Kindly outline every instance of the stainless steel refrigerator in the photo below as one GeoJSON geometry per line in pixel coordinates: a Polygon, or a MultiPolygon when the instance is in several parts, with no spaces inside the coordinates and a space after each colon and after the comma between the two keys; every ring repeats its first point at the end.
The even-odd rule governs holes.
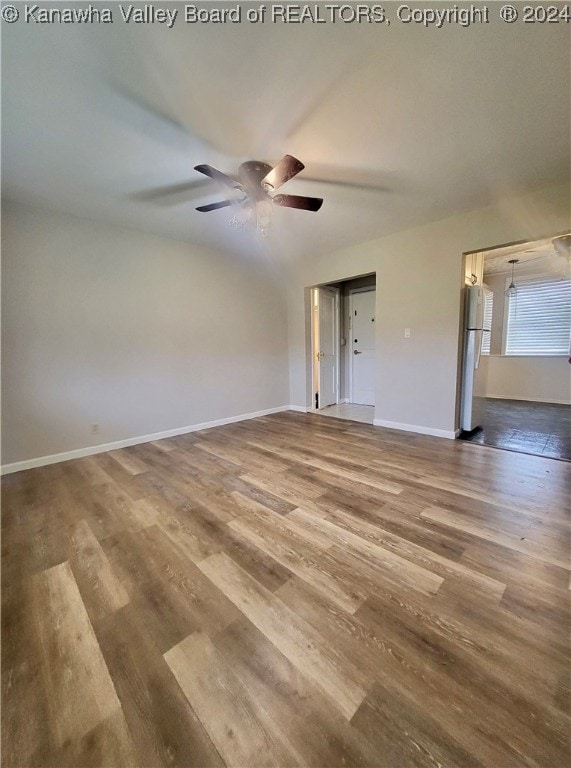
{"type": "Polygon", "coordinates": [[[481,364],[481,352],[484,335],[490,333],[491,329],[485,326],[485,298],[484,289],[480,286],[466,286],[465,305],[464,342],[460,423],[461,429],[468,432],[482,426],[482,416],[486,385],[485,377],[481,364]]]}

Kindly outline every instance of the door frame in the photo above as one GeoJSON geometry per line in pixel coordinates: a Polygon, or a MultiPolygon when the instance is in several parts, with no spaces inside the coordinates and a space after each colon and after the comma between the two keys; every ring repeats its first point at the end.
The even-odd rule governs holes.
{"type": "MultiPolygon", "coordinates": [[[[353,298],[355,294],[365,293],[367,292],[376,291],[376,285],[374,286],[368,286],[360,288],[354,288],[349,290],[349,311],[350,323],[349,327],[351,343],[345,347],[348,349],[349,383],[349,397],[348,402],[353,404],[353,347],[354,345],[352,329],[353,331],[353,318],[354,314],[353,303],[353,298]]],[[[376,332],[375,334],[375,360],[377,355],[376,332]]],[[[376,317],[376,301],[375,303],[375,319],[376,317]]],[[[376,407],[376,404],[372,407],[376,407]]]]}
{"type": "Polygon", "coordinates": [[[316,407],[315,398],[316,393],[319,395],[318,389],[314,386],[314,382],[319,380],[319,361],[315,352],[315,332],[319,325],[319,305],[315,305],[313,291],[318,291],[324,289],[332,291],[335,295],[335,324],[334,337],[335,359],[336,403],[337,405],[340,401],[340,290],[338,287],[325,284],[311,287],[311,354],[312,400],[311,407],[307,410],[314,411],[319,411],[320,407],[316,407]]]}

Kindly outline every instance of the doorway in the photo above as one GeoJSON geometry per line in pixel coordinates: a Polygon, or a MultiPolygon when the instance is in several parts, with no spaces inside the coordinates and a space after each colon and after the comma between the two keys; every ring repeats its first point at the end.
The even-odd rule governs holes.
{"type": "Polygon", "coordinates": [[[313,288],[313,333],[315,408],[318,409],[337,404],[339,400],[339,381],[340,365],[339,356],[340,339],[339,335],[340,317],[340,290],[333,285],[313,288]]]}
{"type": "Polygon", "coordinates": [[[571,234],[558,234],[544,239],[500,246],[465,256],[466,308],[464,327],[464,361],[462,376],[460,438],[469,442],[512,451],[571,461],[571,388],[569,382],[569,341],[571,330],[571,265],[570,260],[571,234]],[[479,296],[480,311],[474,315],[478,322],[468,322],[472,293],[479,296]],[[470,355],[469,338],[473,336],[478,353],[470,355]]]}
{"type": "Polygon", "coordinates": [[[349,295],[350,337],[350,375],[349,402],[357,405],[375,406],[374,379],[375,347],[375,322],[376,288],[364,288],[362,289],[350,289],[349,295]]]}
{"type": "Polygon", "coordinates": [[[373,424],[375,399],[375,333],[376,277],[372,274],[311,288],[312,388],[312,409],[320,415],[365,423],[373,424]]]}

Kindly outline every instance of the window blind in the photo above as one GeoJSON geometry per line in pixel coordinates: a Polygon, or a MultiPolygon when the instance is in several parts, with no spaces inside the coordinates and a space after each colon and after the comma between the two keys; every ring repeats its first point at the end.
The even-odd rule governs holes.
{"type": "Polygon", "coordinates": [[[483,332],[482,339],[481,354],[486,355],[490,355],[491,334],[493,310],[493,302],[494,296],[492,291],[484,288],[484,312],[483,325],[484,329],[488,329],[488,332],[483,332]]]}
{"type": "Polygon", "coordinates": [[[571,324],[571,280],[542,279],[517,281],[517,295],[507,297],[508,311],[505,350],[505,355],[526,355],[530,356],[553,355],[567,355],[569,351],[571,324]]]}

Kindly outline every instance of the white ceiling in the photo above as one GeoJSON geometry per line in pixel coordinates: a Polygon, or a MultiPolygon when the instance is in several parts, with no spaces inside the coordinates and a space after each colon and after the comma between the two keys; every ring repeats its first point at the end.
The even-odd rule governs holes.
{"type": "Polygon", "coordinates": [[[557,252],[551,238],[502,247],[483,252],[484,258],[484,278],[499,274],[511,274],[512,266],[509,260],[518,259],[515,269],[519,275],[523,272],[527,274],[532,273],[544,274],[548,273],[559,274],[568,278],[570,267],[569,260],[562,254],[557,252]]]}
{"type": "Polygon", "coordinates": [[[309,256],[379,237],[390,232],[494,202],[499,197],[566,180],[570,165],[569,128],[570,123],[569,28],[563,25],[492,24],[479,27],[431,30],[393,22],[390,27],[339,24],[187,25],[180,21],[170,30],[158,25],[129,26],[117,20],[113,25],[71,25],[3,24],[3,188],[5,196],[159,234],[250,255],[270,251],[286,258],[309,256]],[[323,209],[318,214],[276,208],[269,240],[229,228],[227,209],[201,215],[193,207],[222,198],[214,184],[178,196],[148,199],[147,192],[200,179],[192,166],[205,162],[231,174],[245,158],[276,163],[286,152],[301,158],[307,169],[280,191],[324,197],[323,209]],[[361,183],[373,190],[303,181],[304,176],[361,183]]]}

